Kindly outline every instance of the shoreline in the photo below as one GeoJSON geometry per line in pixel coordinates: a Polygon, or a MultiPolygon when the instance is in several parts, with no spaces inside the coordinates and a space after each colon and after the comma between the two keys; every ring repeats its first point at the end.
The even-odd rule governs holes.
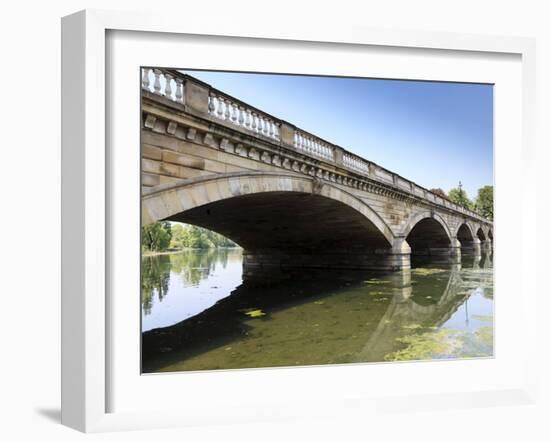
{"type": "Polygon", "coordinates": [[[243,249],[240,247],[216,247],[214,248],[184,248],[175,250],[159,251],[158,252],[150,251],[142,252],[141,255],[142,258],[147,257],[176,254],[186,251],[197,251],[220,250],[234,250],[243,249]]]}

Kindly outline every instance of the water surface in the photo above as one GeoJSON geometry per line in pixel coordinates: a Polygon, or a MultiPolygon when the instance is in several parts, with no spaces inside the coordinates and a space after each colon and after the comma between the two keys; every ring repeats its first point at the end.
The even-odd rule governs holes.
{"type": "Polygon", "coordinates": [[[242,253],[240,249],[190,250],[181,253],[142,258],[142,368],[144,372],[179,371],[370,362],[488,357],[493,355],[493,277],[491,256],[465,256],[459,264],[429,261],[413,262],[414,268],[409,271],[386,273],[308,271],[262,274],[242,276],[242,253]]]}

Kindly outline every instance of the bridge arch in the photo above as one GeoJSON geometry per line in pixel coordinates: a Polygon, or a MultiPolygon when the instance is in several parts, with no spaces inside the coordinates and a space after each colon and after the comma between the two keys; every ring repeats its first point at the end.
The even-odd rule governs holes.
{"type": "Polygon", "coordinates": [[[445,220],[437,213],[430,211],[424,211],[416,214],[410,219],[401,234],[405,238],[411,249],[411,253],[417,255],[447,254],[452,243],[452,237],[451,232],[445,220]]]}
{"type": "Polygon", "coordinates": [[[482,242],[487,240],[487,237],[485,232],[481,226],[477,229],[476,236],[482,242]]]}
{"type": "Polygon", "coordinates": [[[421,221],[429,218],[433,219],[439,223],[444,230],[450,240],[452,237],[451,231],[447,223],[438,213],[430,211],[423,211],[417,213],[412,217],[408,221],[406,225],[401,232],[401,236],[406,238],[415,226],[421,221]]]}
{"type": "Polygon", "coordinates": [[[477,238],[474,233],[474,230],[469,223],[463,222],[457,227],[456,237],[460,243],[462,249],[474,249],[475,238],[477,238]]]}
{"type": "Polygon", "coordinates": [[[240,172],[183,180],[169,185],[157,186],[154,190],[144,194],[142,201],[142,225],[161,220],[178,221],[196,225],[218,232],[240,244],[245,250],[245,264],[248,256],[265,264],[268,260],[298,263],[311,260],[323,254],[326,262],[348,263],[352,267],[376,267],[391,250],[395,240],[393,232],[380,216],[368,205],[348,192],[316,179],[295,174],[255,172],[244,173],[240,172]],[[330,259],[326,257],[326,252],[331,254],[330,259]]]}

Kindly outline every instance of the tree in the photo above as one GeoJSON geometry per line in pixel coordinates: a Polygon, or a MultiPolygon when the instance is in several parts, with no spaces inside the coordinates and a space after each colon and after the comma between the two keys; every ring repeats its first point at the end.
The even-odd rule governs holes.
{"type": "Polygon", "coordinates": [[[170,222],[156,222],[142,227],[142,246],[149,251],[164,251],[168,249],[172,235],[170,222]]]}
{"type": "Polygon", "coordinates": [[[170,248],[177,249],[181,249],[189,247],[190,239],[190,233],[188,228],[185,227],[188,227],[178,223],[174,223],[171,230],[172,232],[172,236],[170,244],[170,248]]]}
{"type": "Polygon", "coordinates": [[[172,226],[172,239],[170,243],[170,247],[176,249],[195,248],[202,249],[224,247],[234,247],[238,246],[234,242],[220,234],[197,226],[175,223],[172,226]]]}
{"type": "Polygon", "coordinates": [[[472,202],[468,197],[462,186],[460,181],[458,188],[453,188],[449,191],[448,195],[448,199],[453,202],[469,210],[473,210],[474,206],[472,202]]]}
{"type": "Polygon", "coordinates": [[[431,190],[429,191],[440,196],[444,198],[448,198],[448,197],[444,190],[440,188],[433,188],[428,190],[431,190]]]}
{"type": "Polygon", "coordinates": [[[493,186],[488,185],[479,189],[477,195],[475,202],[475,210],[482,216],[490,220],[493,220],[493,186]]]}

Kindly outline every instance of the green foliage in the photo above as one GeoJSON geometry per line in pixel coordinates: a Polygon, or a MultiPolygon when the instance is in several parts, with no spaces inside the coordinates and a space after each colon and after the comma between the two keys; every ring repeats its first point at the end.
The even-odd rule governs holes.
{"type": "Polygon", "coordinates": [[[238,247],[235,243],[229,239],[213,231],[192,225],[178,224],[173,224],[172,229],[172,240],[169,247],[176,249],[193,248],[202,249],[224,247],[238,247]]]}
{"type": "Polygon", "coordinates": [[[459,185],[457,188],[453,188],[449,191],[448,196],[449,200],[469,210],[474,210],[474,205],[472,201],[468,198],[467,194],[462,187],[462,185],[459,181],[459,185]]]}
{"type": "Polygon", "coordinates": [[[142,247],[147,251],[156,251],[154,252],[164,251],[168,249],[172,237],[171,226],[169,222],[156,222],[142,227],[142,247]]]}
{"type": "Polygon", "coordinates": [[[145,314],[150,314],[154,295],[156,292],[160,301],[168,292],[170,272],[170,258],[165,255],[146,258],[142,260],[141,271],[141,294],[142,306],[145,314]]]}
{"type": "Polygon", "coordinates": [[[482,216],[488,219],[493,220],[493,186],[488,185],[479,189],[477,195],[475,202],[475,210],[482,216]]]}
{"type": "Polygon", "coordinates": [[[239,247],[233,241],[215,232],[196,226],[177,223],[163,222],[156,222],[143,227],[142,230],[142,247],[145,252],[160,252],[168,250],[191,248],[200,249],[205,249],[223,247],[239,247]]]}

